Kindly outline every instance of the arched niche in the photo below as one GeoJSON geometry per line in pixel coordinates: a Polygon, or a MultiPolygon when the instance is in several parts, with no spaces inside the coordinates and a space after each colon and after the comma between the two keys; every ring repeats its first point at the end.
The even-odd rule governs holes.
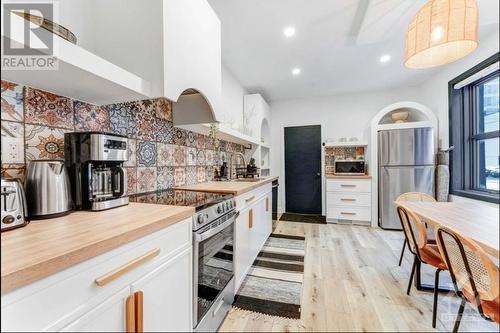
{"type": "Polygon", "coordinates": [[[270,130],[270,126],[269,122],[267,118],[263,118],[262,122],[261,123],[261,131],[260,129],[261,137],[261,142],[263,142],[263,144],[269,146],[270,144],[271,133],[270,130]]]}
{"type": "Polygon", "coordinates": [[[372,227],[378,227],[378,138],[378,132],[382,130],[427,127],[432,127],[434,130],[434,145],[437,152],[438,136],[438,119],[435,113],[428,107],[420,103],[408,101],[403,101],[388,105],[378,112],[372,120],[370,124],[370,154],[369,159],[370,163],[369,167],[372,180],[372,218],[371,216],[372,227]],[[395,112],[401,111],[408,111],[410,115],[408,121],[403,123],[394,123],[390,116],[395,112]]]}
{"type": "Polygon", "coordinates": [[[181,125],[202,124],[207,123],[213,123],[218,122],[213,106],[207,98],[200,91],[190,88],[183,91],[183,92],[179,97],[177,101],[172,104],[173,118],[173,122],[174,126],[181,125]]]}

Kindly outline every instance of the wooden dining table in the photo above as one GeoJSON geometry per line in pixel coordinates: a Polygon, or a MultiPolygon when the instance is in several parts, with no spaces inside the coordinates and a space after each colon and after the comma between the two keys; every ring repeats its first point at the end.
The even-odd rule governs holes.
{"type": "Polygon", "coordinates": [[[398,204],[409,210],[414,212],[422,221],[433,227],[444,226],[452,228],[475,241],[486,252],[497,259],[500,257],[499,240],[499,208],[480,204],[451,202],[399,202],[398,204]]]}

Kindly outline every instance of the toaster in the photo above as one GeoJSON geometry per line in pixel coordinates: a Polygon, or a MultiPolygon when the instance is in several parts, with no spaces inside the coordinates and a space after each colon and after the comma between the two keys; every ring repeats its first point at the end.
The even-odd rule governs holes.
{"type": "Polygon", "coordinates": [[[1,231],[3,231],[19,227],[25,226],[28,222],[26,215],[27,210],[25,194],[22,184],[17,180],[9,180],[1,179],[1,231]]]}

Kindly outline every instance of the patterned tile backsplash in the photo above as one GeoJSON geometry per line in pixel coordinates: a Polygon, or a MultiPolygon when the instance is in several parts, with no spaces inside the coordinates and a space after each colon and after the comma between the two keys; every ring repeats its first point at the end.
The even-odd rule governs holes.
{"type": "Polygon", "coordinates": [[[128,188],[129,193],[140,193],[211,180],[214,174],[214,167],[228,158],[228,154],[235,152],[244,152],[243,146],[235,143],[220,141],[217,149],[207,136],[173,127],[172,103],[164,98],[138,101],[102,106],[93,105],[36,89],[1,80],[1,126],[2,146],[1,177],[24,179],[26,165],[33,159],[64,159],[64,133],[71,131],[99,131],[126,135],[129,139],[129,159],[125,164],[127,170],[128,188]],[[13,146],[19,149],[6,149],[13,146]]]}

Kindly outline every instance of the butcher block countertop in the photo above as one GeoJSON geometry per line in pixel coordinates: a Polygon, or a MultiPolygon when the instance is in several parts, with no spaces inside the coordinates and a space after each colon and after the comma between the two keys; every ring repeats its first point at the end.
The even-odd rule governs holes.
{"type": "Polygon", "coordinates": [[[265,184],[270,183],[279,178],[277,177],[267,177],[257,181],[212,181],[190,185],[183,186],[174,188],[176,189],[196,191],[206,192],[223,193],[233,194],[236,196],[248,192],[265,184]]]}
{"type": "Polygon", "coordinates": [[[327,174],[326,177],[328,179],[370,179],[373,178],[369,175],[333,175],[327,174]]]}
{"type": "Polygon", "coordinates": [[[192,216],[195,211],[193,207],[186,207],[137,203],[131,203],[126,206],[98,212],[78,211],[62,217],[52,219],[33,221],[25,227],[1,233],[1,293],[3,294],[41,279],[130,242],[162,229],[192,216]]]}

